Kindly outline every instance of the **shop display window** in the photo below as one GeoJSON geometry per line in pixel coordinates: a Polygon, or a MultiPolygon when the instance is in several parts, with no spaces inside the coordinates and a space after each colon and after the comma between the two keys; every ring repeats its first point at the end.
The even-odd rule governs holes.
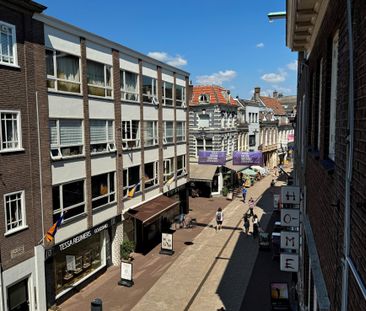
{"type": "Polygon", "coordinates": [[[77,282],[84,278],[103,265],[105,265],[105,255],[100,253],[104,248],[102,247],[104,234],[98,233],[89,238],[58,253],[54,256],[55,278],[55,285],[56,295],[73,286],[77,282]]]}

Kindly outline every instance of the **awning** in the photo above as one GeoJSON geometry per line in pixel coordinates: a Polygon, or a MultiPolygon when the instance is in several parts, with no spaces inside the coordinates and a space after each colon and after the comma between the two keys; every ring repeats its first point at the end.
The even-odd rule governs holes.
{"type": "Polygon", "coordinates": [[[224,166],[229,169],[234,171],[239,172],[249,167],[248,165],[233,165],[232,159],[231,161],[226,162],[226,164],[224,166]]]}
{"type": "Polygon", "coordinates": [[[216,165],[198,164],[190,164],[190,181],[212,181],[217,168],[217,166],[216,165]]]}
{"type": "Polygon", "coordinates": [[[153,222],[158,216],[164,212],[169,210],[169,209],[173,208],[179,204],[179,202],[171,198],[162,195],[149,201],[135,208],[128,210],[128,214],[137,219],[146,225],[153,222]]]}

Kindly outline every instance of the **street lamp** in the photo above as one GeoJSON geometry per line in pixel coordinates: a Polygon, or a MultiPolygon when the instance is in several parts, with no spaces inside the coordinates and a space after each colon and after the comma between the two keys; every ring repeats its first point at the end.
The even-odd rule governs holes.
{"type": "Polygon", "coordinates": [[[286,11],[283,11],[279,12],[272,12],[267,14],[268,18],[269,18],[269,22],[273,22],[273,20],[278,19],[285,19],[286,17],[286,11]]]}

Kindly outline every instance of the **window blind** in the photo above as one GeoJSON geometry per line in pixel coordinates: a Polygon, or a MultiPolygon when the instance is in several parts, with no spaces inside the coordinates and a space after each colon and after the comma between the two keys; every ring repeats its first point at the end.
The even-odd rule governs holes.
{"type": "Polygon", "coordinates": [[[105,142],[107,138],[106,127],[106,121],[104,120],[90,120],[90,139],[91,143],[94,143],[105,142]]]}
{"type": "Polygon", "coordinates": [[[83,140],[82,133],[82,128],[81,124],[82,124],[81,120],[60,120],[60,144],[63,145],[82,145],[83,140]]]}

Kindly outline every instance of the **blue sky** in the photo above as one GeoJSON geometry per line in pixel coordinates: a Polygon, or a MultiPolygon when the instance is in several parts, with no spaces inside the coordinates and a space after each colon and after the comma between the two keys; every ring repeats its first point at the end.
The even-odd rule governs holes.
{"type": "Polygon", "coordinates": [[[285,11],[286,0],[187,0],[183,1],[165,0],[145,1],[109,0],[65,0],[61,1],[43,0],[35,0],[49,7],[44,13],[104,37],[178,67],[190,73],[193,84],[214,84],[221,85],[231,90],[232,95],[250,99],[255,86],[261,87],[261,92],[269,94],[276,90],[286,95],[296,95],[296,53],[291,52],[285,45],[285,20],[268,21],[267,14],[270,12],[285,11]]]}

